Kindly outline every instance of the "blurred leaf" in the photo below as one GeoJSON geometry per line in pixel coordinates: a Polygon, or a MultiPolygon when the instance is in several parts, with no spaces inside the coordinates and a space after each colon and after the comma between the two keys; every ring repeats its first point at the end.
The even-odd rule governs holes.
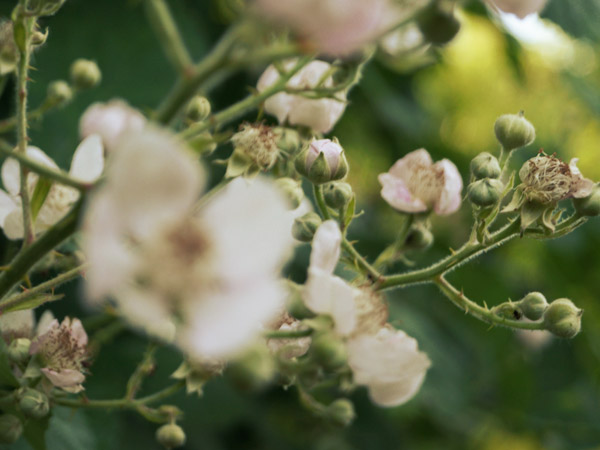
{"type": "Polygon", "coordinates": [[[589,39],[595,41],[600,41],[600,0],[579,0],[575,1],[555,0],[551,0],[543,12],[541,16],[551,20],[559,25],[568,33],[577,38],[589,39]]]}
{"type": "Polygon", "coordinates": [[[8,349],[4,339],[0,338],[0,385],[8,385],[14,387],[18,387],[19,383],[13,374],[7,353],[8,349]]]}
{"type": "Polygon", "coordinates": [[[50,415],[40,420],[35,420],[29,419],[26,424],[23,435],[24,437],[34,450],[47,450],[45,435],[49,425],[50,415]]]}

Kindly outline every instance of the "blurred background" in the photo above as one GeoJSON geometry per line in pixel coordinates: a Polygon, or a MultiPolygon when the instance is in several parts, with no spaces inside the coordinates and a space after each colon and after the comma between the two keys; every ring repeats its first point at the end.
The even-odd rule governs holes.
{"type": "MultiPolygon", "coordinates": [[[[600,222],[593,219],[575,233],[555,241],[517,240],[457,270],[448,278],[476,301],[493,305],[537,289],[550,300],[566,296],[585,310],[582,333],[571,341],[535,339],[502,329],[493,329],[459,311],[432,286],[411,287],[387,293],[394,324],[416,338],[433,363],[420,394],[403,407],[384,409],[373,405],[362,388],[352,395],[358,417],[348,429],[324,423],[301,408],[294,388],[247,392],[238,389],[224,376],[208,382],[203,397],[178,395],[172,399],[186,412],[182,425],[188,435],[187,449],[218,450],[241,449],[261,450],[440,449],[528,450],[545,449],[600,449],[600,222]]],[[[542,17],[555,23],[493,18],[479,1],[465,4],[458,14],[462,29],[451,43],[423,59],[407,62],[382,55],[367,67],[362,82],[349,94],[350,106],[333,132],[345,147],[351,166],[350,179],[365,214],[354,222],[349,236],[359,241],[358,248],[372,260],[394,238],[401,219],[380,199],[377,175],[409,151],[425,146],[436,159],[451,158],[467,179],[469,160],[481,151],[498,152],[492,126],[497,115],[523,110],[537,129],[536,143],[520,152],[521,161],[533,156],[541,148],[566,160],[577,156],[584,176],[600,181],[600,3],[596,0],[551,0],[542,17]]],[[[67,78],[70,62],[80,57],[96,60],[104,76],[100,87],[80,94],[74,102],[31,126],[32,141],[66,169],[78,141],[78,117],[91,102],[121,97],[144,111],[157,106],[176,78],[148,25],[139,2],[116,0],[69,0],[57,15],[42,22],[50,31],[47,43],[33,58],[31,105],[40,104],[49,81],[67,78]]],[[[48,435],[48,449],[159,449],[154,439],[155,427],[132,412],[76,411],[56,409],[48,435]]],[[[117,341],[103,347],[91,369],[86,388],[89,398],[118,398],[127,380],[143,354],[145,341],[131,332],[123,332],[117,341]]],[[[220,36],[230,19],[229,9],[215,0],[178,0],[169,2],[193,55],[199,59],[220,36]]],[[[433,221],[436,245],[423,255],[410,255],[417,265],[425,265],[457,247],[468,237],[471,213],[466,203],[458,214],[433,221]]],[[[234,76],[209,96],[215,111],[246,95],[264,66],[234,76]]],[[[181,361],[175,353],[166,348],[158,352],[159,366],[141,394],[161,388],[181,361]]],[[[84,314],[78,286],[69,285],[68,299],[51,306],[57,316],[84,314]]],[[[302,280],[308,259],[309,246],[301,246],[289,271],[302,280]]],[[[0,99],[0,118],[13,113],[13,89],[6,89],[0,99]]],[[[8,16],[15,2],[1,0],[0,14],[8,16]]],[[[29,448],[23,442],[11,448],[29,448]]]]}

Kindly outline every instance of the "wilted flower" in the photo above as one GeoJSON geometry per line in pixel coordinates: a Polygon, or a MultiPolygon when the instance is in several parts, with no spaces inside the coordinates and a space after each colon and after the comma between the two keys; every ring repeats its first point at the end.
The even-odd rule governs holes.
{"type": "Polygon", "coordinates": [[[81,384],[85,380],[84,365],[87,355],[86,349],[88,337],[79,319],[71,319],[67,316],[60,325],[55,318],[47,325],[42,322],[38,326],[38,335],[32,342],[30,350],[31,355],[39,355],[43,366],[41,371],[53,385],[69,392],[75,393],[84,390],[81,384]]]}
{"type": "Polygon", "coordinates": [[[90,263],[88,271],[88,292],[92,298],[113,297],[120,312],[130,323],[166,340],[173,340],[194,359],[227,358],[236,353],[260,332],[261,324],[277,314],[285,297],[285,290],[278,278],[280,268],[293,242],[290,234],[291,222],[283,196],[273,185],[259,178],[249,185],[244,179],[234,180],[200,210],[194,211],[194,204],[202,190],[203,179],[201,167],[181,141],[164,131],[148,128],[142,133],[132,133],[119,140],[103,187],[91,203],[85,225],[87,236],[86,248],[90,263]]]}
{"type": "MultiPolygon", "coordinates": [[[[281,92],[270,97],[265,102],[265,110],[269,113],[275,115],[281,124],[288,122],[292,125],[302,125],[310,128],[317,132],[326,133],[330,131],[346,109],[346,93],[342,91],[335,94],[335,98],[325,98],[311,99],[298,95],[281,92]]],[[[333,78],[329,73],[331,65],[323,61],[316,60],[311,62],[304,67],[287,82],[286,86],[291,89],[311,89],[319,87],[330,88],[334,86],[333,78]]],[[[260,93],[275,83],[280,77],[278,70],[271,64],[261,76],[258,81],[257,88],[260,93]]],[[[281,65],[286,70],[291,70],[297,62],[296,60],[288,60],[281,65]]]]}
{"type": "Polygon", "coordinates": [[[143,129],[146,124],[146,119],[139,111],[129,106],[125,101],[119,99],[115,99],[105,103],[94,103],[88,107],[80,119],[79,130],[81,137],[84,138],[94,134],[100,135],[105,146],[108,151],[112,151],[115,147],[119,138],[125,133],[129,131],[138,131],[143,129]]]}
{"type": "Polygon", "coordinates": [[[348,364],[352,369],[355,383],[367,386],[371,399],[376,403],[382,406],[396,406],[404,403],[411,399],[419,390],[423,382],[426,372],[430,365],[430,361],[426,354],[419,351],[417,341],[402,331],[387,327],[383,327],[375,334],[362,334],[352,338],[347,342],[348,364]]]}
{"type": "Polygon", "coordinates": [[[334,140],[324,139],[312,140],[296,159],[295,164],[296,169],[314,183],[321,184],[341,179],[348,173],[348,164],[343,149],[335,137],[334,140]]]}
{"type": "MultiPolygon", "coordinates": [[[[19,163],[10,157],[4,163],[1,169],[2,181],[7,192],[0,190],[0,225],[9,239],[23,239],[23,220],[20,193],[20,172],[19,163]]],[[[81,142],[74,153],[69,174],[72,177],[80,181],[90,183],[96,180],[102,173],[104,166],[104,159],[101,138],[97,135],[91,135],[81,142]]],[[[78,199],[80,195],[78,190],[57,183],[53,183],[35,219],[35,234],[45,231],[61,219],[78,199]]],[[[57,164],[38,147],[27,147],[27,156],[34,161],[52,169],[58,169],[57,164]]],[[[39,176],[32,172],[27,176],[29,193],[32,196],[38,183],[39,176]]]]}
{"type": "Polygon", "coordinates": [[[232,136],[231,141],[234,147],[234,151],[228,161],[226,176],[232,178],[240,175],[249,176],[253,176],[262,170],[267,170],[274,166],[279,155],[279,149],[277,145],[277,137],[272,128],[266,125],[259,123],[255,124],[245,123],[240,128],[240,130],[232,136]]]}
{"type": "Polygon", "coordinates": [[[540,12],[544,7],[548,0],[487,0],[487,2],[492,8],[501,10],[506,13],[514,14],[522,19],[528,15],[540,12]]]}
{"type": "Polygon", "coordinates": [[[278,24],[283,23],[291,28],[311,45],[321,52],[333,56],[343,56],[356,51],[374,41],[390,28],[399,18],[399,12],[391,0],[372,0],[368,2],[361,0],[293,0],[280,1],[276,0],[256,0],[256,4],[260,9],[261,14],[278,24]]]}
{"type": "Polygon", "coordinates": [[[425,149],[419,149],[408,154],[396,162],[387,173],[380,174],[378,179],[382,186],[381,195],[392,207],[400,211],[410,213],[424,212],[433,209],[437,215],[448,215],[459,209],[461,201],[461,193],[463,185],[461,176],[456,167],[450,160],[444,159],[433,164],[431,157],[425,149]]]}

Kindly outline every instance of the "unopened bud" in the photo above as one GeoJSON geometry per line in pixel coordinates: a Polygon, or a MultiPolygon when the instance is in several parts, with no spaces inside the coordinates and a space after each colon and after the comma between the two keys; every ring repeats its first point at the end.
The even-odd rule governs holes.
{"type": "Polygon", "coordinates": [[[300,217],[295,219],[292,228],[292,234],[294,238],[302,242],[308,242],[312,241],[314,235],[318,227],[321,225],[322,221],[319,215],[313,212],[310,212],[300,217]]]}
{"type": "Polygon", "coordinates": [[[600,184],[596,184],[593,189],[591,194],[584,198],[574,198],[573,201],[574,206],[578,214],[582,216],[596,216],[600,215],[600,184]]]}
{"type": "Polygon", "coordinates": [[[430,7],[426,8],[417,19],[417,24],[426,41],[436,45],[442,45],[447,43],[453,39],[460,29],[460,23],[456,18],[452,12],[439,7],[436,2],[432,2],[430,7]]]}
{"type": "Polygon", "coordinates": [[[344,207],[350,202],[354,195],[352,188],[348,183],[342,182],[334,182],[327,184],[324,188],[324,198],[327,205],[332,208],[337,209],[344,207]]]}
{"type": "Polygon", "coordinates": [[[496,157],[487,152],[483,152],[478,155],[472,160],[470,164],[470,168],[471,172],[476,179],[491,178],[498,178],[501,173],[501,169],[498,161],[496,157]]]}
{"type": "Polygon", "coordinates": [[[8,348],[8,356],[10,360],[16,363],[23,363],[27,361],[30,356],[29,351],[31,343],[30,339],[24,338],[18,338],[11,342],[8,348]]]}
{"type": "Polygon", "coordinates": [[[300,154],[295,161],[295,166],[298,172],[306,177],[315,184],[321,184],[337,180],[344,178],[348,171],[348,164],[344,154],[344,151],[337,140],[322,139],[320,140],[313,140],[300,154]]]}
{"type": "Polygon", "coordinates": [[[211,106],[209,101],[205,96],[196,95],[189,101],[186,107],[185,113],[186,119],[193,122],[197,122],[205,120],[209,116],[211,112],[211,106]]]}
{"type": "Polygon", "coordinates": [[[575,306],[571,300],[565,298],[561,298],[553,301],[544,312],[543,317],[543,322],[546,329],[558,337],[567,338],[572,338],[579,333],[581,326],[581,320],[583,311],[575,306]]]}
{"type": "Polygon", "coordinates": [[[491,311],[494,314],[505,319],[518,320],[522,319],[523,313],[520,307],[517,303],[509,301],[498,305],[492,308],[491,311]]]}
{"type": "Polygon", "coordinates": [[[230,364],[228,371],[233,380],[240,388],[250,390],[257,390],[262,388],[272,381],[275,375],[276,367],[275,360],[267,347],[263,345],[256,345],[248,350],[239,358],[230,364]]]}
{"type": "Polygon", "coordinates": [[[531,123],[525,119],[522,111],[518,114],[506,114],[499,117],[496,121],[494,127],[495,134],[497,139],[506,150],[510,150],[526,146],[530,144],[534,141],[536,136],[535,129],[531,123]]]}
{"type": "Polygon", "coordinates": [[[11,444],[17,441],[21,435],[23,431],[23,427],[20,420],[15,416],[11,414],[2,414],[0,417],[0,444],[11,444]]]}
{"type": "Polygon", "coordinates": [[[332,333],[327,332],[323,332],[314,337],[312,343],[310,351],[316,362],[324,368],[328,370],[335,370],[346,364],[347,358],[346,348],[344,342],[332,333]]]}
{"type": "Polygon", "coordinates": [[[526,318],[534,321],[540,319],[543,315],[548,306],[547,300],[543,294],[539,292],[531,292],[518,302],[521,309],[526,318]]]}
{"type": "Polygon", "coordinates": [[[301,203],[304,198],[304,193],[301,186],[300,182],[291,178],[286,177],[275,180],[275,183],[289,200],[293,210],[302,204],[301,203]]]}
{"type": "Polygon", "coordinates": [[[161,445],[167,449],[171,449],[183,446],[186,441],[186,437],[185,433],[181,427],[174,423],[161,426],[156,433],[156,439],[161,445]]]}
{"type": "Polygon", "coordinates": [[[299,149],[301,142],[299,133],[295,129],[289,128],[279,127],[275,127],[274,131],[277,137],[277,144],[280,149],[290,155],[294,154],[299,149]]]}
{"type": "Polygon", "coordinates": [[[504,189],[504,186],[502,182],[496,179],[488,178],[483,178],[485,179],[478,180],[470,184],[467,189],[468,199],[474,204],[478,206],[485,207],[493,205],[499,200],[504,189]]]}
{"type": "Polygon", "coordinates": [[[73,62],[70,68],[70,78],[73,86],[77,89],[88,89],[94,87],[100,83],[101,79],[101,72],[96,62],[85,59],[78,59],[73,62]]]}
{"type": "Polygon", "coordinates": [[[427,227],[422,224],[416,224],[411,227],[405,239],[404,243],[404,247],[408,250],[424,250],[428,248],[432,245],[434,241],[434,237],[431,231],[427,227]]]}
{"type": "Polygon", "coordinates": [[[73,93],[71,88],[68,83],[62,80],[56,80],[49,83],[47,90],[47,99],[46,101],[55,105],[62,105],[68,102],[72,99],[73,93]]]}
{"type": "Polygon", "coordinates": [[[49,402],[47,396],[37,390],[26,387],[20,395],[19,406],[20,410],[27,416],[36,419],[40,419],[46,416],[49,411],[49,402]]]}
{"type": "Polygon", "coordinates": [[[338,399],[327,406],[326,410],[326,414],[328,418],[339,424],[344,426],[348,426],[352,422],[356,416],[355,410],[353,405],[351,401],[347,399],[338,399]]]}

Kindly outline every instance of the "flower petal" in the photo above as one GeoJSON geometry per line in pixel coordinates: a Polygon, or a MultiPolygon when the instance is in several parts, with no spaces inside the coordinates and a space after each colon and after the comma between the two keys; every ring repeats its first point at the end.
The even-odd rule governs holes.
{"type": "Polygon", "coordinates": [[[99,178],[104,168],[104,163],[103,148],[101,138],[98,134],[93,134],[83,140],[76,149],[72,161],[70,171],[71,176],[85,182],[92,182],[99,178]]]}
{"type": "Polygon", "coordinates": [[[443,185],[439,196],[434,205],[434,210],[437,215],[446,215],[456,212],[460,207],[461,203],[463,183],[462,178],[456,166],[449,159],[444,159],[434,164],[434,168],[439,168],[443,174],[443,185]]]}
{"type": "Polygon", "coordinates": [[[428,207],[421,199],[414,197],[402,179],[392,175],[389,173],[383,173],[378,176],[379,181],[382,186],[381,195],[388,204],[399,211],[411,213],[427,211],[428,207]]]}
{"type": "MultiPolygon", "coordinates": [[[[54,386],[62,388],[76,388],[80,387],[80,384],[85,380],[85,376],[80,372],[76,370],[72,369],[62,369],[58,371],[48,368],[42,368],[41,370],[44,374],[51,382],[54,386]]],[[[82,386],[79,390],[83,390],[82,386]]]]}
{"type": "Polygon", "coordinates": [[[429,153],[426,149],[421,148],[407,154],[402,158],[400,159],[390,168],[389,173],[395,177],[405,180],[409,180],[417,167],[430,167],[433,163],[432,159],[429,153]]]}
{"type": "Polygon", "coordinates": [[[319,269],[327,273],[332,274],[338,262],[341,251],[341,247],[342,235],[338,225],[334,220],[327,220],[320,225],[313,238],[310,260],[310,267],[319,269]]]}
{"type": "Polygon", "coordinates": [[[10,213],[20,207],[13,198],[4,191],[0,189],[0,225],[2,225],[5,219],[10,213]]]}

